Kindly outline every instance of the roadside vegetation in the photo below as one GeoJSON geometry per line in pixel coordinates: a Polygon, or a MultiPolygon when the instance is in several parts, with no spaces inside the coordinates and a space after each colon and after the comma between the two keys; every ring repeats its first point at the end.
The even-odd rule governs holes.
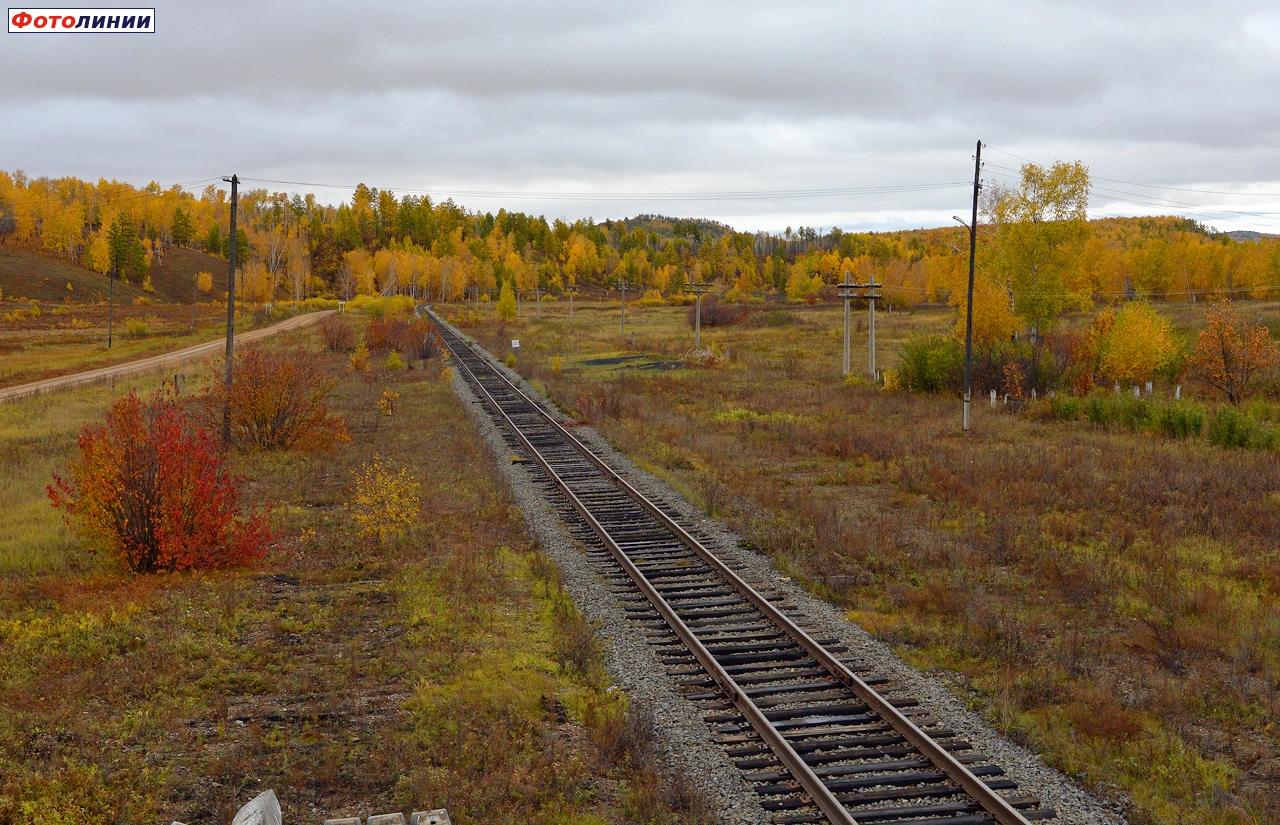
{"type": "MultiPolygon", "coordinates": [[[[0,823],[228,821],[236,808],[263,786],[277,789],[289,820],[447,806],[455,822],[556,821],[571,823],[702,822],[695,799],[659,780],[644,713],[611,688],[590,633],[530,540],[465,410],[457,403],[440,358],[389,346],[361,369],[311,331],[245,351],[245,395],[233,395],[238,448],[220,468],[215,450],[198,469],[199,449],[153,452],[177,438],[199,442],[211,432],[197,388],[214,370],[189,368],[182,396],[159,395],[155,378],[116,387],[89,387],[0,406],[0,523],[0,823]],[[139,540],[100,503],[123,493],[103,478],[133,479],[138,464],[159,458],[164,479],[190,480],[152,492],[163,550],[214,550],[215,558],[160,552],[184,563],[137,565],[139,540]],[[207,508],[209,520],[174,525],[170,505],[201,485],[230,493],[207,508]],[[188,539],[236,522],[243,542],[188,539]],[[382,367],[390,351],[402,358],[401,370],[382,367]],[[284,419],[297,425],[286,435],[268,426],[284,419]],[[48,485],[71,509],[50,506],[48,485]],[[116,420],[99,429],[110,408],[116,420]]],[[[340,318],[362,346],[372,324],[363,314],[340,318]]],[[[387,324],[410,323],[382,301],[375,310],[387,324]]]]}
{"type": "MultiPolygon", "coordinates": [[[[632,307],[625,338],[619,337],[617,305],[578,303],[571,320],[562,302],[503,321],[496,313],[458,305],[445,310],[500,357],[520,338],[518,369],[568,410],[737,531],[794,576],[922,668],[936,672],[996,724],[1099,792],[1129,800],[1131,820],[1141,823],[1269,823],[1280,813],[1280,621],[1280,466],[1274,452],[1220,447],[1215,425],[1277,406],[1269,373],[1237,407],[1202,383],[1188,382],[1183,402],[1172,402],[1172,384],[1156,383],[1163,401],[1108,386],[1078,398],[1063,388],[1051,399],[975,403],[973,437],[959,435],[960,405],[949,378],[938,393],[895,391],[866,378],[840,378],[841,319],[839,307],[755,306],[733,324],[703,328],[704,349],[721,354],[713,363],[692,355],[694,337],[684,308],[632,307]],[[1071,404],[1082,423],[1060,422],[1071,404]]],[[[954,310],[881,313],[877,326],[884,373],[901,375],[912,343],[928,335],[949,349],[954,338],[954,310]]],[[[1176,352],[1191,352],[1205,324],[1205,307],[1158,308],[1176,352]]],[[[1088,335],[1095,316],[1075,312],[1062,317],[1062,333],[1088,335]]],[[[1240,314],[1266,325],[1280,318],[1276,304],[1241,306],[1240,314]]],[[[854,370],[866,363],[865,326],[855,333],[854,370]]]]}

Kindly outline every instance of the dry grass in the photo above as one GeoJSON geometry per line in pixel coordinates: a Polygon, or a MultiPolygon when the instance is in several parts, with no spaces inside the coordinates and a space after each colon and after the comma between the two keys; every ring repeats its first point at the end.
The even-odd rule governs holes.
{"type": "MultiPolygon", "coordinates": [[[[509,338],[521,338],[520,369],[570,410],[731,526],[920,667],[958,672],[993,722],[1102,791],[1128,793],[1134,822],[1268,824],[1280,813],[1280,554],[1280,464],[1274,457],[1030,419],[977,407],[973,438],[959,436],[959,400],[884,391],[839,381],[839,308],[757,309],[732,328],[704,330],[704,341],[726,354],[721,369],[671,368],[693,344],[682,309],[630,308],[627,340],[618,335],[616,309],[578,306],[571,322],[562,307],[544,307],[541,321],[524,316],[505,325],[483,314],[466,319],[480,339],[502,356],[509,338]]],[[[942,331],[951,325],[946,311],[880,316],[881,366],[893,366],[896,344],[914,330],[942,331]]],[[[854,366],[865,364],[864,332],[854,353],[854,366]]]]}
{"type": "Polygon", "coordinates": [[[257,570],[134,578],[102,565],[62,533],[52,549],[32,542],[57,522],[42,500],[44,475],[71,452],[78,423],[101,414],[110,396],[107,387],[81,390],[1,408],[6,473],[0,536],[11,535],[16,512],[36,513],[11,544],[0,583],[0,823],[228,821],[236,807],[263,786],[277,789],[290,822],[447,804],[456,822],[555,821],[574,823],[701,821],[691,802],[663,791],[652,770],[617,731],[629,712],[604,681],[597,654],[528,537],[467,414],[456,401],[436,359],[408,370],[353,376],[343,355],[323,352],[314,332],[290,334],[283,345],[305,340],[318,364],[340,379],[331,406],[346,419],[354,441],[332,453],[263,453],[238,459],[250,483],[248,499],[268,503],[280,540],[257,570]],[[424,518],[410,537],[381,546],[358,538],[347,503],[352,471],[379,452],[409,467],[423,482],[424,518]],[[379,410],[376,400],[390,387],[401,395],[392,417],[379,410]],[[42,444],[36,460],[27,444],[42,444]]]}

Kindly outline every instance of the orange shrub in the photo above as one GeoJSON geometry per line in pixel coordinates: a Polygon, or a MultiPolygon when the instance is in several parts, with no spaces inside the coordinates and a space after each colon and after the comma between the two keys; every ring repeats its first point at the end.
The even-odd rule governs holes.
{"type": "Polygon", "coordinates": [[[1206,325],[1198,337],[1189,365],[1193,373],[1210,386],[1222,393],[1230,403],[1237,404],[1244,399],[1252,382],[1260,376],[1280,365],[1280,345],[1273,339],[1267,327],[1244,320],[1230,305],[1210,309],[1206,314],[1206,325]]]}
{"type": "Polygon", "coordinates": [[[253,513],[242,515],[238,505],[240,480],[228,472],[211,433],[193,421],[170,397],[158,396],[148,404],[132,393],[114,402],[104,425],[84,427],[79,437],[79,456],[68,465],[66,477],[56,474],[46,490],[54,506],[63,510],[69,522],[88,540],[119,558],[129,570],[139,573],[236,566],[261,557],[270,538],[264,515],[253,513]]]}
{"type": "MultiPolygon", "coordinates": [[[[264,450],[298,448],[321,450],[350,439],[343,420],[329,415],[326,402],[335,382],[322,374],[314,359],[301,349],[289,350],[250,346],[236,354],[229,409],[232,439],[238,447],[264,450]]],[[[215,381],[210,396],[210,414],[221,417],[226,402],[224,384],[215,381]]]]}

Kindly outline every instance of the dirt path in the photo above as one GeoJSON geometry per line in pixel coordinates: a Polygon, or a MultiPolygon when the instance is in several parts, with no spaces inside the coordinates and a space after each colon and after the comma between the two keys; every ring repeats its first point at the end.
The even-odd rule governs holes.
{"type": "MultiPolygon", "coordinates": [[[[70,388],[110,378],[166,368],[196,358],[222,353],[225,347],[225,337],[211,341],[123,363],[70,374],[0,389],[0,403],[40,393],[70,388]]],[[[250,342],[293,329],[309,325],[331,314],[331,310],[299,315],[266,327],[237,334],[235,339],[237,344],[250,342]]]]}

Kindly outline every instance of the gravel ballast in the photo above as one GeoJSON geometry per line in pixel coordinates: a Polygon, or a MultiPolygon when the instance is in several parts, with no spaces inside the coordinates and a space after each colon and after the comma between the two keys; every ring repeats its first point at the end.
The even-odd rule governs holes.
{"type": "MultiPolygon", "coordinates": [[[[638,622],[627,618],[624,606],[592,563],[534,477],[530,465],[511,461],[511,449],[469,385],[455,369],[453,387],[473,415],[541,549],[559,568],[566,590],[579,610],[596,627],[611,677],[636,705],[651,708],[658,761],[670,778],[682,777],[724,823],[768,823],[772,817],[759,806],[759,797],[716,743],[704,718],[705,709],[681,695],[638,622]]],[[[951,693],[938,677],[917,671],[831,606],[779,573],[768,558],[747,548],[739,537],[695,507],[666,484],[637,467],[592,428],[575,425],[573,433],[643,494],[675,509],[686,528],[694,528],[707,545],[755,587],[766,586],[785,595],[798,609],[795,617],[811,632],[834,638],[848,646],[850,652],[914,696],[940,721],[1000,765],[1019,785],[1018,793],[1038,796],[1044,806],[1055,808],[1063,825],[1117,825],[1126,821],[1121,814],[1023,747],[1006,739],[951,693]]],[[[562,421],[566,418],[519,376],[491,358],[487,360],[562,421]]]]}

